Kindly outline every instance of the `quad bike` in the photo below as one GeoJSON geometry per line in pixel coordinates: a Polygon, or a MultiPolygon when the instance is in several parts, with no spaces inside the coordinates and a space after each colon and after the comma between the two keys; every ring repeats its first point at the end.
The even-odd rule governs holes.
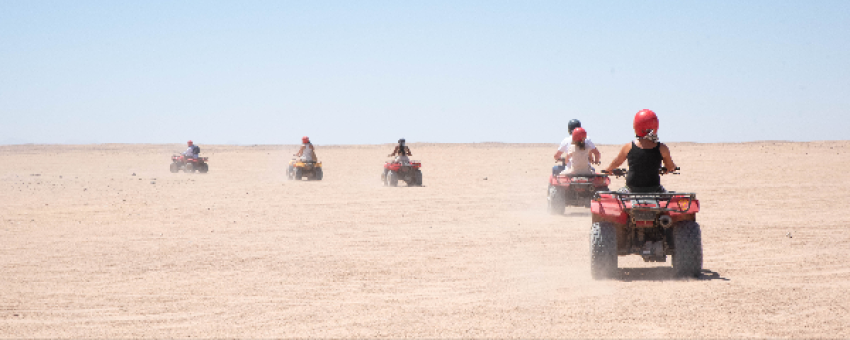
{"type": "Polygon", "coordinates": [[[309,161],[311,162],[296,159],[292,159],[288,165],[287,174],[288,179],[293,180],[300,180],[305,177],[309,180],[322,180],[323,176],[322,162],[309,161]]]}
{"type": "MultiPolygon", "coordinates": [[[[618,266],[618,256],[629,255],[639,255],[647,262],[667,262],[667,255],[672,255],[672,266],[677,277],[698,277],[702,269],[703,259],[700,225],[696,222],[696,215],[701,207],[694,193],[661,192],[657,193],[631,193],[608,191],[595,193],[591,204],[592,224],[590,235],[591,274],[594,279],[614,278],[618,266]]],[[[625,169],[616,169],[612,174],[619,177],[624,175],[625,169]]],[[[662,175],[667,169],[662,169],[662,175]]]]}
{"type": "Polygon", "coordinates": [[[172,173],[176,173],[182,170],[187,173],[191,173],[197,170],[198,172],[203,173],[207,173],[209,168],[207,162],[209,157],[198,157],[197,159],[185,156],[185,155],[174,153],[171,158],[172,162],[170,165],[170,170],[172,173]]]}
{"type": "Polygon", "coordinates": [[[421,162],[413,160],[408,162],[400,161],[387,162],[384,164],[381,179],[385,186],[389,186],[396,187],[400,179],[406,182],[408,186],[422,186],[423,178],[421,170],[421,162]]]}
{"type": "MultiPolygon", "coordinates": [[[[610,180],[607,174],[558,174],[554,173],[549,177],[548,196],[548,211],[552,214],[563,214],[565,206],[591,207],[591,199],[596,192],[603,191],[609,191],[610,180]]],[[[562,164],[565,168],[565,160],[562,159],[562,164]]]]}

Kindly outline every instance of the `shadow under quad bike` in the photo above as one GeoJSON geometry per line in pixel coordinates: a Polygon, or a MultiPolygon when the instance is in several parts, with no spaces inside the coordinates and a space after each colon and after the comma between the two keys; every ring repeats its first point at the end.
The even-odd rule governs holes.
{"type": "Polygon", "coordinates": [[[301,180],[306,177],[309,180],[322,180],[323,174],[322,163],[313,161],[312,162],[304,161],[297,159],[293,159],[288,163],[287,174],[287,178],[290,180],[301,180]]]}
{"type": "MultiPolygon", "coordinates": [[[[641,193],[621,191],[595,192],[591,205],[592,223],[590,234],[591,275],[595,279],[614,278],[618,268],[618,256],[639,255],[647,262],[666,262],[667,256],[671,254],[674,273],[679,277],[698,277],[702,269],[703,261],[701,230],[695,216],[700,211],[700,204],[694,193],[661,192],[651,192],[641,193]]],[[[622,169],[617,169],[612,173],[619,177],[626,172],[622,169]]]]}
{"type": "Polygon", "coordinates": [[[170,165],[170,172],[176,173],[182,170],[187,173],[191,173],[196,170],[201,173],[207,173],[209,168],[207,162],[209,157],[201,157],[195,158],[187,157],[181,154],[173,154],[171,158],[172,162],[170,165]]]}
{"type": "MultiPolygon", "coordinates": [[[[549,178],[547,210],[552,214],[563,214],[566,206],[590,207],[592,198],[595,193],[599,191],[609,191],[610,180],[607,174],[568,174],[552,173],[549,178]]],[[[562,159],[562,165],[565,169],[565,161],[562,159]]]]}
{"type": "Polygon", "coordinates": [[[409,162],[400,161],[386,162],[383,167],[383,171],[381,177],[384,186],[396,187],[400,179],[406,182],[408,186],[422,186],[423,180],[423,176],[420,169],[422,165],[420,161],[413,160],[409,162]]]}

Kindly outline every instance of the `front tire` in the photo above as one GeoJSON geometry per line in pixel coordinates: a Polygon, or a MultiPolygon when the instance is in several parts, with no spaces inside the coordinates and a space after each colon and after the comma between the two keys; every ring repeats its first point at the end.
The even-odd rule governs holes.
{"type": "Polygon", "coordinates": [[[322,168],[316,168],[314,171],[314,176],[315,180],[322,180],[323,178],[323,172],[322,168]]]}
{"type": "Polygon", "coordinates": [[[293,180],[301,180],[303,176],[303,170],[300,168],[295,166],[293,180]]]}
{"type": "Polygon", "coordinates": [[[703,258],[701,236],[701,230],[699,224],[694,221],[679,221],[673,228],[673,237],[674,253],[672,257],[672,262],[675,274],[679,277],[698,277],[702,270],[703,262],[703,258]]]}
{"type": "Polygon", "coordinates": [[[550,185],[549,187],[548,204],[548,210],[550,214],[563,214],[566,206],[566,193],[564,189],[559,187],[550,185]]]}
{"type": "Polygon", "coordinates": [[[615,226],[609,222],[597,222],[592,225],[590,236],[591,277],[596,280],[613,278],[618,267],[618,261],[616,231],[615,226]]]}
{"type": "Polygon", "coordinates": [[[194,171],[194,165],[192,163],[188,163],[185,165],[184,172],[187,173],[193,173],[194,171]]]}

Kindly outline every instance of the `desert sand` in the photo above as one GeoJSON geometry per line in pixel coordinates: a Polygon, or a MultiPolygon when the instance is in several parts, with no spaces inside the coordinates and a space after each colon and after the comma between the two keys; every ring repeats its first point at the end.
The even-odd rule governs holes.
{"type": "MultiPolygon", "coordinates": [[[[381,166],[393,145],[315,146],[325,168],[324,181],[286,181],[284,167],[296,147],[200,145],[211,166],[208,174],[169,173],[170,152],[186,148],[181,145],[0,145],[0,338],[274,338],[278,337],[367,338],[850,338],[850,178],[843,171],[850,168],[850,141],[798,143],[764,142],[733,144],[669,144],[683,174],[661,178],[667,189],[695,193],[703,205],[697,220],[702,225],[705,270],[699,279],[674,279],[669,263],[645,263],[637,256],[620,257],[619,278],[597,282],[590,277],[588,246],[589,209],[569,207],[563,216],[545,213],[547,180],[555,144],[410,144],[414,158],[423,162],[424,188],[383,187],[379,179],[381,166]]],[[[619,146],[599,146],[606,165],[619,146]]]]}

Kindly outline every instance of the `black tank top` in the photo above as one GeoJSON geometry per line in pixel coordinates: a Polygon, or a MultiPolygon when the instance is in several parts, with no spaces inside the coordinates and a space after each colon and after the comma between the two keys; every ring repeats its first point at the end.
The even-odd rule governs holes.
{"type": "Polygon", "coordinates": [[[632,142],[631,148],[627,156],[628,163],[629,167],[626,178],[626,186],[631,187],[644,188],[657,187],[661,186],[659,170],[661,166],[663,158],[660,151],[661,143],[657,143],[656,147],[649,149],[642,149],[632,142]]]}

